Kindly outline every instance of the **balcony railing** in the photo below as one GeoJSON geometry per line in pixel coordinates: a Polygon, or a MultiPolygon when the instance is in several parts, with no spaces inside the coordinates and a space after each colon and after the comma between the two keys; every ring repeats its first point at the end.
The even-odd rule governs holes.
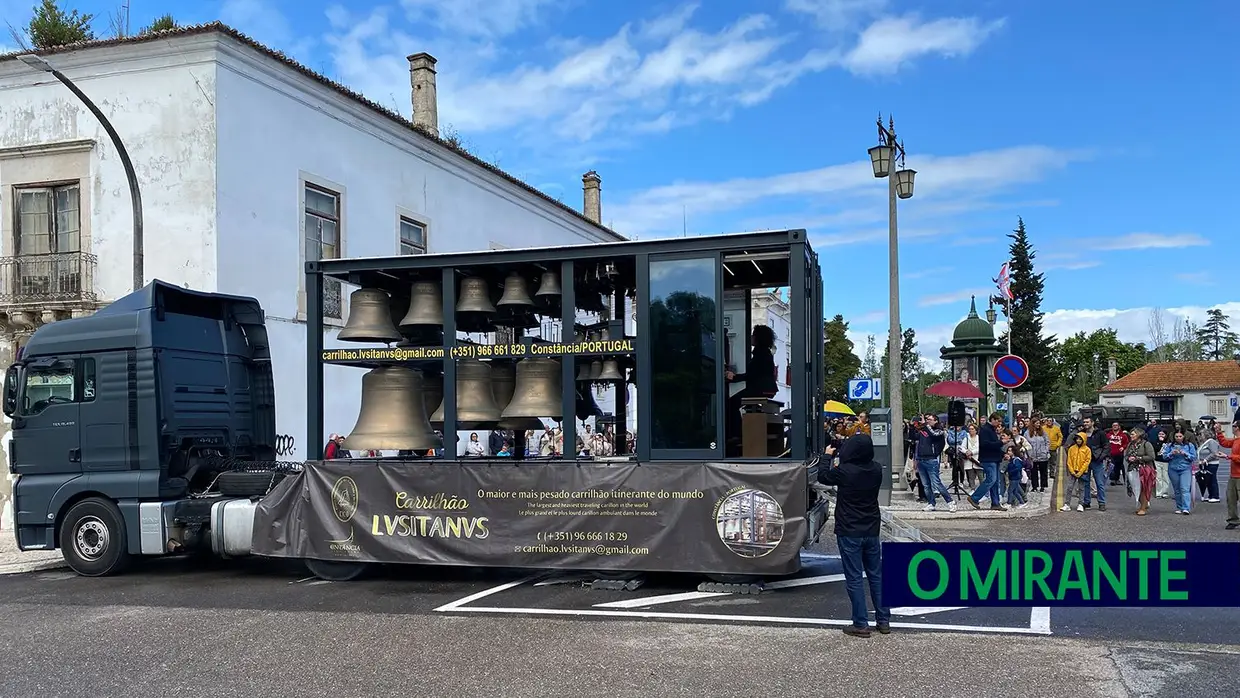
{"type": "Polygon", "coordinates": [[[38,303],[95,302],[97,298],[94,288],[94,275],[97,265],[96,255],[80,252],[0,257],[0,304],[9,305],[34,304],[38,303]]]}

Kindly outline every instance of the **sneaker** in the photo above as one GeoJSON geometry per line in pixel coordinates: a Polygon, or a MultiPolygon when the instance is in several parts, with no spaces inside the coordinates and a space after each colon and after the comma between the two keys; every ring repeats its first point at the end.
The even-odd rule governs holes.
{"type": "Polygon", "coordinates": [[[1017,509],[1024,509],[1028,507],[1028,502],[1024,502],[1016,506],[1017,509]]]}
{"type": "Polygon", "coordinates": [[[1213,503],[1219,503],[1221,499],[1217,498],[1211,498],[1205,501],[1207,501],[1213,503]]]}
{"type": "Polygon", "coordinates": [[[1236,523],[1227,523],[1224,530],[1235,530],[1240,527],[1240,524],[1236,523]]]}
{"type": "Polygon", "coordinates": [[[868,627],[864,628],[853,626],[847,626],[842,629],[843,633],[850,636],[862,638],[867,638],[871,637],[871,632],[868,627]]]}
{"type": "Polygon", "coordinates": [[[936,506],[931,504],[927,504],[923,509],[924,512],[935,512],[936,510],[936,506]]]}
{"type": "Polygon", "coordinates": [[[877,624],[876,628],[879,633],[885,635],[891,633],[891,626],[885,623],[877,624]]]}
{"type": "Polygon", "coordinates": [[[1183,510],[1178,509],[1173,513],[1178,514],[1182,514],[1184,513],[1183,510]]]}
{"type": "Polygon", "coordinates": [[[1086,508],[1086,507],[1082,505],[1078,505],[1076,508],[1077,513],[1078,512],[1084,512],[1086,508]]]}
{"type": "Polygon", "coordinates": [[[976,509],[980,509],[980,502],[976,501],[970,496],[966,497],[966,499],[971,506],[976,509]]]}
{"type": "Polygon", "coordinates": [[[1104,504],[1099,504],[1098,509],[1101,513],[1106,511],[1106,505],[1104,504]]]}
{"type": "Polygon", "coordinates": [[[1007,507],[1006,507],[1001,504],[996,505],[992,503],[990,509],[996,511],[1007,511],[1007,507]]]}
{"type": "Polygon", "coordinates": [[[1091,504],[1086,503],[1083,506],[1084,509],[1087,510],[1091,509],[1091,504]]]}
{"type": "Polygon", "coordinates": [[[948,503],[948,511],[954,513],[958,511],[957,504],[953,501],[948,503]]]}
{"type": "Polygon", "coordinates": [[[1064,504],[1060,509],[1060,511],[1065,512],[1071,511],[1071,509],[1070,505],[1064,504]]]}

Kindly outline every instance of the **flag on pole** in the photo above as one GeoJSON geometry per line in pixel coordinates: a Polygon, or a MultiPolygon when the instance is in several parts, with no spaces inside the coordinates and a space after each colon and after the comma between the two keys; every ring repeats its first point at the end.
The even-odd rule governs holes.
{"type": "Polygon", "coordinates": [[[999,274],[995,281],[999,290],[1003,297],[1009,300],[1014,300],[1010,286],[1010,282],[1011,284],[1009,263],[1005,262],[1001,267],[999,274]]]}

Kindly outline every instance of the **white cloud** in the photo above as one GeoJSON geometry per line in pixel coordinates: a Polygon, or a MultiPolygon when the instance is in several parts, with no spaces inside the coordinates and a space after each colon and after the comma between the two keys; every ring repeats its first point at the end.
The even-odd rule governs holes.
{"type": "Polygon", "coordinates": [[[1175,278],[1179,281],[1193,285],[1210,286],[1220,283],[1221,279],[1221,275],[1217,273],[1207,272],[1197,272],[1176,274],[1175,278]]]}
{"type": "Polygon", "coordinates": [[[315,40],[294,32],[290,23],[277,7],[263,0],[227,0],[221,5],[219,17],[221,21],[245,33],[266,46],[281,51],[295,59],[304,61],[306,56],[316,44],[315,40]]]}
{"type": "Polygon", "coordinates": [[[948,267],[943,266],[911,271],[902,275],[908,279],[922,279],[951,273],[956,269],[953,267],[948,267]]]}
{"type": "Polygon", "coordinates": [[[882,323],[886,323],[888,315],[887,310],[877,310],[861,314],[851,318],[845,318],[849,321],[850,326],[865,325],[873,325],[882,323]]]}
{"type": "Polygon", "coordinates": [[[1170,249],[1188,247],[1206,246],[1210,245],[1210,241],[1199,234],[1174,234],[1132,233],[1111,237],[1086,239],[1081,244],[1096,250],[1125,250],[1170,249]]]}
{"type": "Polygon", "coordinates": [[[1100,266],[1101,262],[1097,260],[1078,260],[1067,259],[1060,261],[1053,261],[1040,266],[1042,271],[1061,270],[1067,271],[1088,269],[1100,266]]]}
{"type": "Polygon", "coordinates": [[[537,23],[547,8],[563,4],[547,0],[400,0],[411,21],[433,26],[445,31],[479,37],[504,37],[537,23]]]}
{"type": "Polygon", "coordinates": [[[785,0],[785,9],[790,12],[810,15],[820,27],[833,31],[839,31],[853,28],[858,21],[868,19],[881,13],[888,5],[887,0],[785,0]]]}
{"type": "Polygon", "coordinates": [[[918,304],[921,307],[931,307],[956,303],[961,303],[975,297],[989,298],[991,291],[990,289],[969,289],[941,294],[926,296],[919,299],[918,304]]]}
{"type": "Polygon", "coordinates": [[[863,31],[856,46],[845,56],[844,63],[852,72],[862,74],[894,74],[912,60],[930,55],[949,57],[968,56],[991,35],[1004,26],[1004,20],[984,21],[976,17],[960,18],[946,18],[923,22],[916,14],[900,17],[890,17],[877,20],[863,31]]]}

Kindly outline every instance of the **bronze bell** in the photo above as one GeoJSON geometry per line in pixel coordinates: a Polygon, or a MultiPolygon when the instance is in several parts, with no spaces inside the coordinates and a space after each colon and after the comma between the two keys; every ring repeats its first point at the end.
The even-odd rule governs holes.
{"type": "Polygon", "coordinates": [[[562,417],[562,371],[560,362],[555,359],[540,358],[523,360],[516,364],[516,384],[514,398],[503,412],[503,419],[526,417],[544,417],[557,419],[562,417]]]}
{"type": "Polygon", "coordinates": [[[392,320],[390,296],[381,289],[365,288],[353,292],[350,296],[348,322],[338,335],[338,340],[356,342],[378,342],[387,343],[399,341],[402,337],[392,320]]]}
{"type": "Polygon", "coordinates": [[[580,367],[576,380],[579,382],[587,382],[591,380],[590,375],[590,365],[584,361],[579,361],[580,367]]]}
{"type": "Polygon", "coordinates": [[[433,432],[428,420],[424,401],[421,372],[403,367],[380,367],[367,372],[362,379],[361,409],[355,426],[343,445],[349,450],[424,450],[439,447],[440,441],[433,432]]]}
{"type": "Polygon", "coordinates": [[[576,416],[578,420],[584,421],[592,417],[600,417],[604,414],[595,401],[591,390],[578,387],[576,391],[576,399],[575,408],[576,416]]]}
{"type": "Polygon", "coordinates": [[[602,361],[596,360],[590,364],[590,380],[593,381],[602,379],[603,368],[602,361]]]}
{"type": "MultiPolygon", "coordinates": [[[[477,360],[459,360],[456,365],[456,416],[458,428],[470,428],[497,423],[501,413],[495,402],[491,381],[491,369],[488,364],[477,360]]],[[[444,423],[444,405],[442,402],[430,418],[431,422],[444,423]]]]}
{"type": "Polygon", "coordinates": [[[623,381],[624,377],[619,369],[618,360],[610,359],[603,362],[602,369],[600,374],[597,380],[610,381],[623,381]]]}
{"type": "Polygon", "coordinates": [[[533,306],[535,302],[529,297],[527,280],[517,272],[512,272],[505,278],[503,295],[496,305],[501,306],[533,306]]]}
{"type": "Polygon", "coordinates": [[[442,326],[444,322],[442,297],[440,284],[432,281],[419,281],[412,285],[410,305],[407,313],[400,323],[401,327],[425,325],[434,326],[442,326]]]}
{"type": "Polygon", "coordinates": [[[457,312],[493,313],[497,310],[491,300],[490,287],[486,279],[478,277],[466,277],[461,280],[458,299],[456,307],[457,312]]]}
{"type": "MultiPolygon", "coordinates": [[[[438,373],[432,374],[423,373],[423,391],[425,408],[429,414],[437,410],[443,399],[443,390],[444,386],[443,375],[438,373]]],[[[442,426],[442,421],[436,422],[431,418],[431,423],[433,427],[438,427],[442,426]]]]}
{"type": "MultiPolygon", "coordinates": [[[[492,388],[496,403],[503,411],[510,403],[515,392],[516,382],[516,366],[514,362],[503,360],[491,361],[492,388]]],[[[535,417],[503,419],[498,423],[501,428],[517,431],[542,430],[546,428],[541,420],[535,417]]]]}
{"type": "Polygon", "coordinates": [[[562,296],[562,291],[557,272],[547,271],[541,275],[539,286],[535,294],[536,297],[555,296],[562,296]]]}

